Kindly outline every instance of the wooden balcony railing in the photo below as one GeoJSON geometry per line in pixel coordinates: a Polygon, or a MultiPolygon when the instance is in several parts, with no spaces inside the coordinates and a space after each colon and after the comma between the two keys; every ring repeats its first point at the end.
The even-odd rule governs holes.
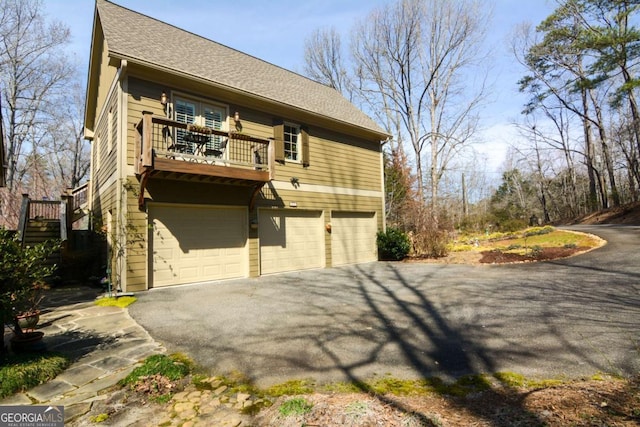
{"type": "Polygon", "coordinates": [[[17,231],[17,236],[24,243],[25,232],[30,221],[47,222],[60,222],[60,238],[63,242],[67,240],[67,225],[66,204],[62,201],[40,200],[31,200],[27,194],[23,194],[19,223],[17,231]]]}
{"type": "MultiPolygon", "coordinates": [[[[137,157],[135,167],[136,173],[141,174],[148,169],[158,169],[153,163],[167,164],[164,162],[153,162],[158,159],[167,159],[173,161],[187,162],[194,165],[190,170],[188,165],[180,166],[181,171],[193,170],[194,173],[207,174],[207,168],[201,165],[208,165],[229,168],[229,176],[235,177],[244,175],[230,169],[241,169],[264,172],[260,176],[259,181],[269,180],[262,178],[273,172],[273,164],[272,145],[269,140],[257,138],[241,133],[220,131],[210,128],[182,123],[167,118],[155,117],[150,113],[143,111],[143,119],[136,125],[137,133],[135,152],[137,157]]],[[[215,169],[214,176],[220,176],[220,169],[215,169]]],[[[257,176],[253,173],[245,176],[257,176]]]]}
{"type": "Polygon", "coordinates": [[[72,198],[72,210],[74,211],[82,208],[86,206],[88,201],[88,188],[89,183],[87,182],[71,190],[69,194],[72,198]]]}

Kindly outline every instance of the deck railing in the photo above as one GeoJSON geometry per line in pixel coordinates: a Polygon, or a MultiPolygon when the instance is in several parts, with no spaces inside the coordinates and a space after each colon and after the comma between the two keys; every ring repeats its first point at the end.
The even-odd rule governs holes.
{"type": "Polygon", "coordinates": [[[72,207],[73,211],[83,208],[87,204],[88,200],[88,194],[89,182],[87,182],[71,190],[70,194],[72,197],[73,203],[72,207]]]}
{"type": "Polygon", "coordinates": [[[29,209],[28,220],[59,220],[61,212],[61,201],[37,200],[30,200],[29,205],[29,209]]]}
{"type": "Polygon", "coordinates": [[[60,221],[60,237],[62,241],[67,240],[67,211],[65,202],[61,201],[41,200],[33,200],[29,199],[28,194],[23,194],[23,197],[17,234],[18,238],[22,241],[29,221],[60,221]]]}
{"type": "Polygon", "coordinates": [[[136,167],[136,172],[140,173],[143,167],[152,166],[152,157],[162,157],[175,160],[223,166],[249,168],[267,171],[271,169],[270,141],[235,132],[225,132],[202,126],[196,126],[178,122],[167,118],[153,117],[151,113],[144,112],[143,118],[137,126],[138,134],[136,142],[136,153],[140,154],[136,167]]]}

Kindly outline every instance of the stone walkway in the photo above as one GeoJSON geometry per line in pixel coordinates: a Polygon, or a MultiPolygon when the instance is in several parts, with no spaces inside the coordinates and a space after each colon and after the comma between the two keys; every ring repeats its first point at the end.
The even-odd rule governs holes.
{"type": "Polygon", "coordinates": [[[166,406],[144,405],[135,409],[126,406],[129,390],[113,388],[118,382],[125,377],[148,356],[166,352],[165,348],[154,340],[147,332],[130,317],[128,310],[116,307],[103,307],[93,304],[98,291],[86,288],[51,290],[46,300],[49,307],[41,315],[38,330],[45,333],[44,341],[48,350],[63,353],[72,359],[72,365],[52,381],[1,400],[0,405],[63,405],[65,409],[65,424],[74,426],[93,425],[88,414],[103,413],[127,413],[124,417],[110,419],[105,425],[145,426],[150,425],[181,426],[210,425],[236,427],[247,424],[248,417],[242,413],[259,404],[263,402],[248,394],[231,390],[218,378],[214,377],[203,380],[204,390],[198,390],[192,385],[188,385],[185,390],[174,395],[166,406]]]}
{"type": "Polygon", "coordinates": [[[111,387],[127,375],[145,358],[153,354],[164,352],[164,348],[150,337],[148,333],[133,320],[124,308],[96,306],[92,300],[49,308],[41,315],[38,330],[45,332],[44,341],[48,350],[63,353],[72,359],[72,365],[54,380],[0,401],[0,405],[28,404],[38,404],[65,405],[65,419],[71,419],[88,411],[94,401],[105,399],[103,391],[111,387]]]}

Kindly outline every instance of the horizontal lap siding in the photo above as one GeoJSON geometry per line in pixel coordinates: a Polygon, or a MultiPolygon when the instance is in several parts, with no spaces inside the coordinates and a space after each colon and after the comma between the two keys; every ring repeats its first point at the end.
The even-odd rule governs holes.
{"type": "Polygon", "coordinates": [[[99,118],[97,123],[95,135],[93,142],[94,148],[93,152],[94,156],[93,163],[94,167],[92,179],[95,185],[94,189],[104,185],[116,172],[117,168],[117,144],[113,144],[108,137],[117,138],[113,133],[114,123],[109,123],[109,110],[116,112],[112,117],[112,121],[117,121],[117,90],[114,90],[103,113],[99,118]],[[95,167],[99,164],[99,168],[95,167]],[[110,128],[112,132],[109,132],[110,128]]]}
{"type": "Polygon", "coordinates": [[[132,166],[134,162],[134,147],[135,135],[137,131],[135,127],[143,117],[142,111],[148,111],[159,117],[166,117],[160,102],[161,93],[165,90],[162,86],[151,82],[141,80],[133,77],[129,77],[127,82],[128,86],[127,107],[127,163],[132,166]]]}
{"type": "Polygon", "coordinates": [[[365,190],[381,191],[380,153],[373,142],[370,148],[364,148],[335,141],[317,138],[312,134],[313,128],[309,130],[310,167],[304,167],[300,164],[287,161],[284,165],[276,164],[275,179],[287,181],[292,177],[298,178],[301,183],[365,190]]]}
{"type": "Polygon", "coordinates": [[[135,177],[129,177],[126,195],[127,199],[127,226],[128,238],[126,247],[127,257],[126,276],[127,274],[126,287],[127,292],[134,292],[148,289],[147,278],[147,257],[148,239],[147,216],[146,212],[140,211],[138,205],[139,183],[135,177]]]}

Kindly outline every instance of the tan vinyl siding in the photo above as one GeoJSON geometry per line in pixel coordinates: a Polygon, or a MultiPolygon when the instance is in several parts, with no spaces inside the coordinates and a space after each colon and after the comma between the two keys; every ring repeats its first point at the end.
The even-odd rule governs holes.
{"type": "MultiPolygon", "coordinates": [[[[313,210],[318,210],[327,209],[345,211],[364,211],[381,213],[381,207],[380,198],[376,197],[357,196],[325,193],[306,192],[295,190],[276,190],[277,196],[273,195],[270,189],[265,186],[262,191],[260,196],[262,196],[257,203],[257,207],[289,207],[291,203],[295,203],[298,209],[313,210]]],[[[382,226],[381,218],[378,218],[379,228],[382,226]]]]}
{"type": "Polygon", "coordinates": [[[169,203],[174,203],[224,205],[237,206],[242,205],[246,206],[252,191],[252,187],[244,186],[221,185],[193,182],[189,182],[174,180],[162,180],[150,179],[147,184],[147,191],[145,196],[156,202],[169,203]]]}
{"type": "MultiPolygon", "coordinates": [[[[109,110],[111,109],[112,113],[117,111],[117,90],[114,90],[97,123],[95,137],[93,143],[95,147],[93,151],[94,157],[93,161],[94,169],[92,179],[99,187],[103,185],[116,173],[117,167],[117,149],[111,150],[111,143],[108,136],[117,137],[117,124],[109,123],[109,110]],[[108,127],[111,126],[111,131],[108,127]]],[[[117,118],[117,113],[114,113],[115,117],[117,118]]]]}
{"type": "Polygon", "coordinates": [[[127,164],[133,165],[134,161],[134,144],[136,131],[135,126],[142,120],[142,111],[150,111],[155,115],[161,117],[165,116],[160,100],[161,93],[166,90],[163,86],[146,81],[141,80],[133,77],[129,77],[128,82],[127,111],[127,123],[126,127],[127,131],[127,164]]]}
{"type": "MultiPolygon", "coordinates": [[[[380,162],[380,146],[379,141],[364,139],[336,132],[325,131],[318,127],[296,119],[295,115],[282,117],[273,114],[256,111],[237,102],[237,95],[233,96],[218,89],[203,87],[194,83],[184,83],[179,90],[181,94],[228,106],[230,117],[237,110],[240,114],[243,133],[259,138],[268,139],[274,136],[273,120],[284,120],[307,127],[309,134],[309,158],[310,166],[305,168],[301,162],[289,162],[275,165],[278,179],[288,179],[293,176],[315,184],[374,190],[381,189],[380,162]]],[[[164,91],[170,99],[175,88],[170,85],[145,81],[131,75],[128,82],[129,86],[127,127],[128,149],[127,162],[132,166],[135,135],[134,126],[141,120],[143,111],[150,111],[163,118],[165,114],[159,101],[160,95],[164,91]]],[[[229,119],[230,130],[234,130],[234,122],[229,119]]]]}
{"type": "MultiPolygon", "coordinates": [[[[96,45],[93,54],[95,63],[91,65],[99,70],[99,77],[94,85],[96,97],[94,107],[88,117],[96,118],[101,112],[103,106],[109,94],[109,91],[117,74],[117,68],[109,63],[108,51],[103,36],[101,27],[98,20],[98,27],[96,31],[96,37],[94,41],[96,45]]],[[[91,130],[91,123],[86,123],[91,130]]]]}
{"type": "Polygon", "coordinates": [[[146,212],[140,211],[138,205],[139,183],[135,177],[129,177],[127,181],[128,182],[126,195],[127,199],[127,229],[128,235],[126,249],[127,254],[126,273],[126,292],[135,292],[148,289],[147,266],[148,233],[147,222],[147,216],[146,212]]]}
{"type": "Polygon", "coordinates": [[[249,277],[257,277],[260,275],[259,252],[259,240],[257,236],[257,232],[251,229],[249,232],[248,246],[249,244],[249,277]]]}
{"type": "MultiPolygon", "coordinates": [[[[117,203],[116,202],[116,185],[113,185],[108,188],[103,188],[102,193],[98,193],[98,190],[94,190],[94,196],[92,216],[94,216],[93,220],[93,224],[95,231],[104,233],[106,230],[107,212],[111,209],[115,212],[117,203]]],[[[101,260],[101,264],[105,261],[101,260]]]]}

